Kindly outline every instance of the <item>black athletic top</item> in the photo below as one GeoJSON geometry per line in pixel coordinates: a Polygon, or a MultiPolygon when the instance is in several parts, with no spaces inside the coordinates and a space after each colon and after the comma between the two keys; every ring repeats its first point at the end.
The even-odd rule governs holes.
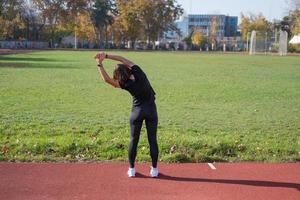
{"type": "Polygon", "coordinates": [[[128,91],[133,97],[133,106],[138,106],[146,102],[154,102],[155,98],[155,92],[152,87],[146,75],[139,66],[135,65],[131,67],[131,73],[132,73],[135,79],[136,80],[133,80],[129,79],[128,81],[123,84],[120,83],[120,87],[123,89],[128,91]]]}

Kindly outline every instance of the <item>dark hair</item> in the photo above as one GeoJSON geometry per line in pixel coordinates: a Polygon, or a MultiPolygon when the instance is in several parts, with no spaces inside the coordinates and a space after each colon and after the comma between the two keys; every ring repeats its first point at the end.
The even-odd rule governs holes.
{"type": "Polygon", "coordinates": [[[117,65],[113,73],[113,79],[118,81],[121,85],[124,85],[126,81],[130,78],[131,74],[131,71],[126,65],[122,64],[117,64],[117,65]]]}

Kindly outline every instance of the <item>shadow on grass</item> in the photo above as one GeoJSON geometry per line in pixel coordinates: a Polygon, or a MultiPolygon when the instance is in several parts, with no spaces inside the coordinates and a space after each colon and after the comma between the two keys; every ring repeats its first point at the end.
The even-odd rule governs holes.
{"type": "Polygon", "coordinates": [[[43,62],[47,61],[47,62],[51,61],[55,61],[54,59],[44,58],[27,57],[18,57],[4,56],[0,56],[0,61],[24,61],[29,62],[27,61],[36,62],[43,62]]]}
{"type": "Polygon", "coordinates": [[[48,69],[73,69],[78,68],[78,67],[67,65],[57,64],[53,63],[49,64],[37,63],[24,63],[20,62],[16,63],[10,62],[5,62],[1,63],[0,61],[0,68],[25,68],[48,69]]]}
{"type": "MultiPolygon", "coordinates": [[[[156,179],[161,180],[177,181],[182,182],[197,182],[210,183],[227,184],[240,185],[244,185],[262,187],[268,187],[283,188],[287,188],[296,189],[300,192],[300,184],[296,183],[282,182],[264,181],[254,180],[239,180],[219,179],[213,179],[201,178],[181,177],[171,176],[164,174],[160,173],[158,178],[156,179]]],[[[151,178],[137,172],[136,177],[137,178],[151,178]]]]}

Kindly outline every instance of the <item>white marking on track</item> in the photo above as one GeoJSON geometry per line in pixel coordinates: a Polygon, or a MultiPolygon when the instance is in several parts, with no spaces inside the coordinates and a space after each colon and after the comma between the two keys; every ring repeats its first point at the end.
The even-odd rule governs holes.
{"type": "Polygon", "coordinates": [[[208,165],[212,170],[216,170],[216,168],[212,163],[208,163],[208,165]]]}

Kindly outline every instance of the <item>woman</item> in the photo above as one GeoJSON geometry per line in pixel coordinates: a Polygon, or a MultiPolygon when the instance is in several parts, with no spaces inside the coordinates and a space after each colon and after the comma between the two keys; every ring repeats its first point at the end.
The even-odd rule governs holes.
{"type": "Polygon", "coordinates": [[[157,177],[158,175],[157,163],[158,157],[158,150],[157,139],[156,137],[158,120],[156,107],[155,100],[155,93],[145,73],[141,69],[141,68],[132,62],[120,56],[114,55],[110,55],[103,53],[99,53],[95,57],[98,67],[99,72],[103,80],[107,83],[111,85],[116,88],[120,88],[128,91],[132,95],[133,99],[132,111],[131,114],[130,119],[131,137],[129,147],[129,162],[128,177],[135,177],[135,160],[137,152],[137,147],[140,135],[141,128],[144,120],[145,120],[146,128],[147,129],[148,141],[150,145],[150,151],[152,162],[152,166],[149,174],[153,177],[157,177]],[[113,78],[109,77],[104,68],[102,63],[104,59],[109,59],[121,62],[123,64],[117,64],[113,73],[113,78]]]}

